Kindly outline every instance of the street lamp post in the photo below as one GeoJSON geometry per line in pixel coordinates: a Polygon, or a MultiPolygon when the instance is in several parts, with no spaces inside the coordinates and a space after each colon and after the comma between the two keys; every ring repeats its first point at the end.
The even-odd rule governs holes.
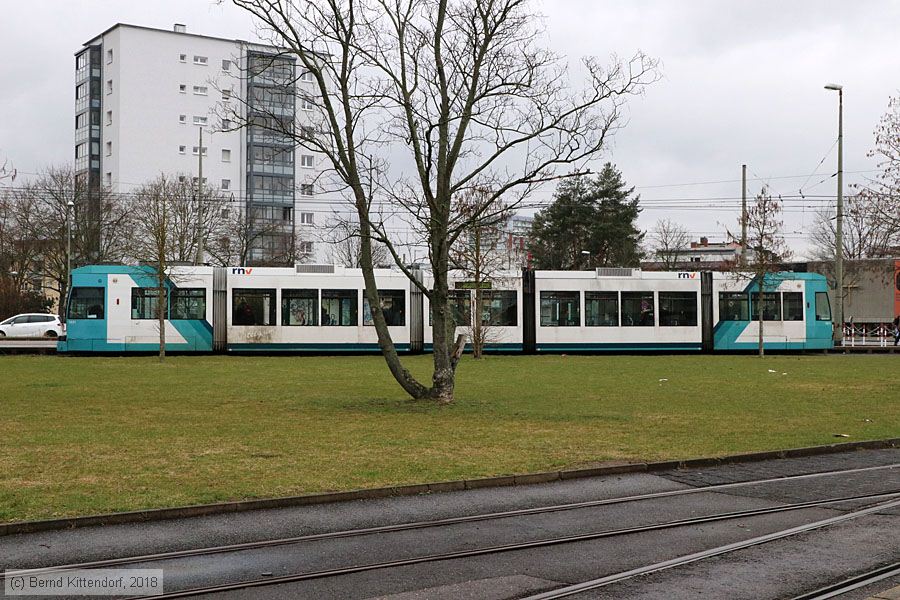
{"type": "Polygon", "coordinates": [[[75,205],[73,200],[70,199],[67,203],[66,208],[66,220],[67,242],[67,281],[65,307],[63,314],[64,321],[68,311],[68,297],[70,296],[72,283],[72,269],[71,248],[72,234],[71,230],[72,226],[72,213],[75,205]]]}
{"type": "Polygon", "coordinates": [[[834,340],[836,345],[842,345],[843,339],[843,214],[842,179],[843,175],[842,158],[842,86],[837,84],[827,84],[824,89],[838,92],[839,99],[838,124],[837,208],[836,217],[835,246],[835,274],[836,286],[835,309],[835,321],[837,325],[834,331],[834,340]]]}

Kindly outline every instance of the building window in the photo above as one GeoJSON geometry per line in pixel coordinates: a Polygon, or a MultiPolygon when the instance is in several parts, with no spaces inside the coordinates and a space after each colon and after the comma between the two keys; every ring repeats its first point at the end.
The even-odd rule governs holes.
{"type": "Polygon", "coordinates": [[[282,289],[282,326],[317,326],[319,313],[318,304],[318,289],[282,289]]]}
{"type": "Polygon", "coordinates": [[[276,289],[248,289],[234,288],[233,293],[233,309],[232,324],[236,326],[270,326],[276,324],[276,289]]]}
{"type": "Polygon", "coordinates": [[[100,320],[104,319],[104,288],[100,287],[73,287],[69,300],[68,307],[68,319],[96,319],[100,320]]]}
{"type": "Polygon", "coordinates": [[[314,80],[313,74],[309,71],[306,71],[302,72],[299,79],[304,82],[313,82],[314,80]]]}
{"type": "Polygon", "coordinates": [[[194,146],[192,149],[192,153],[195,155],[201,154],[206,157],[208,148],[206,147],[202,147],[202,152],[200,147],[194,146]]]}
{"type": "MultiPolygon", "coordinates": [[[[198,182],[199,181],[197,177],[192,177],[192,184],[196,185],[198,182]]],[[[205,177],[203,178],[202,179],[202,185],[206,185],[207,181],[207,178],[205,177]]]]}
{"type": "Polygon", "coordinates": [[[207,86],[193,86],[193,93],[197,95],[206,95],[208,94],[208,90],[207,86]]]}
{"type": "Polygon", "coordinates": [[[222,70],[225,71],[230,71],[231,64],[231,60],[222,60],[222,70]]]}
{"type": "Polygon", "coordinates": [[[222,129],[226,130],[230,129],[232,125],[232,121],[228,119],[223,119],[222,122],[222,129]]]}
{"type": "Polygon", "coordinates": [[[185,154],[186,150],[186,146],[184,145],[180,145],[179,148],[179,153],[181,154],[185,154]]]}
{"type": "Polygon", "coordinates": [[[741,292],[719,292],[719,321],[749,321],[749,299],[747,293],[741,292]]]}
{"type": "MultiPolygon", "coordinates": [[[[405,295],[403,290],[378,290],[379,298],[383,315],[388,326],[405,326],[405,295]]],[[[363,324],[369,326],[374,324],[368,300],[364,293],[363,298],[363,324]]]]}
{"type": "MultiPolygon", "coordinates": [[[[766,292],[763,294],[762,311],[762,317],[764,321],[781,321],[781,303],[780,294],[776,292],[766,292]]],[[[759,320],[759,292],[751,292],[751,320],[755,321],[759,320]]]]}
{"type": "Polygon", "coordinates": [[[193,60],[194,64],[206,66],[208,62],[208,58],[204,56],[194,55],[193,60]]]}
{"type": "Polygon", "coordinates": [[[112,125],[112,111],[107,111],[106,116],[106,124],[107,126],[112,125]]]}
{"type": "Polygon", "coordinates": [[[230,180],[228,179],[222,179],[220,189],[225,190],[229,190],[230,188],[230,180]]]}
{"type": "Polygon", "coordinates": [[[106,156],[111,156],[112,152],[112,143],[113,142],[110,141],[106,142],[106,156]]]}
{"type": "Polygon", "coordinates": [[[804,321],[804,314],[803,316],[804,309],[802,295],[800,292],[785,292],[782,294],[783,302],[783,321],[804,321]]]}
{"type": "Polygon", "coordinates": [[[543,327],[580,326],[580,293],[576,291],[572,292],[564,291],[542,291],[540,295],[540,325],[543,327]]]}
{"type": "Polygon", "coordinates": [[[293,218],[293,207],[282,207],[282,220],[287,222],[291,222],[293,218]]]}
{"type": "Polygon", "coordinates": [[[107,63],[107,64],[111,64],[113,61],[113,51],[112,49],[108,49],[106,53],[107,63]]]}
{"type": "Polygon", "coordinates": [[[300,184],[300,196],[313,196],[313,184],[300,184]]]}
{"type": "MultiPolygon", "coordinates": [[[[159,290],[155,288],[132,288],[131,293],[131,319],[136,320],[150,320],[159,318],[158,311],[160,306],[159,295],[159,290]]],[[[163,314],[164,318],[168,315],[163,314]]]]}
{"type": "Polygon", "coordinates": [[[221,95],[222,93],[222,100],[230,100],[231,96],[231,90],[222,90],[221,95]]]}
{"type": "Polygon", "coordinates": [[[76,99],[80,99],[84,98],[87,94],[88,86],[87,88],[87,83],[81,83],[76,88],[76,99]]]}
{"type": "Polygon", "coordinates": [[[105,175],[105,181],[106,185],[111,185],[112,183],[112,173],[108,171],[105,175]]]}
{"type": "Polygon", "coordinates": [[[231,153],[230,149],[222,149],[221,154],[221,160],[224,162],[230,162],[231,158],[231,153]]]}
{"type": "Polygon", "coordinates": [[[301,110],[310,111],[314,109],[315,106],[309,99],[303,98],[300,101],[300,106],[301,110]]]}
{"type": "Polygon", "coordinates": [[[113,82],[112,80],[108,80],[106,84],[106,92],[107,94],[111,94],[113,90],[113,82]]]}
{"type": "Polygon", "coordinates": [[[183,63],[186,62],[186,54],[179,54],[179,61],[183,63]]]}
{"type": "Polygon", "coordinates": [[[697,318],[697,296],[695,292],[667,292],[659,291],[659,322],[660,326],[696,326],[698,321],[697,318]]]}
{"type": "Polygon", "coordinates": [[[194,125],[207,125],[208,118],[203,116],[195,116],[194,115],[193,120],[194,125]]]}
{"type": "Polygon", "coordinates": [[[301,212],[300,219],[300,224],[310,224],[310,225],[314,223],[314,213],[310,212],[301,212]]]}
{"type": "Polygon", "coordinates": [[[75,129],[79,129],[87,125],[87,119],[88,113],[82,113],[77,115],[76,114],[75,129]]]}
{"type": "Polygon", "coordinates": [[[644,326],[651,327],[655,325],[654,298],[653,292],[621,292],[621,301],[622,326],[644,326]]]}
{"type": "Polygon", "coordinates": [[[184,124],[186,124],[186,115],[179,115],[179,123],[184,124]]]}
{"type": "Polygon", "coordinates": [[[76,59],[76,69],[84,68],[87,64],[87,52],[80,54],[76,59]]]}
{"type": "Polygon", "coordinates": [[[322,290],[322,304],[321,313],[323,326],[356,326],[358,322],[358,301],[357,290],[322,290]]]}
{"type": "Polygon", "coordinates": [[[603,292],[585,291],[585,326],[615,327],[619,326],[619,317],[618,292],[603,292]]]}
{"type": "Polygon", "coordinates": [[[179,88],[180,93],[186,93],[186,86],[185,84],[181,84],[180,83],[179,88]]]}
{"type": "Polygon", "coordinates": [[[301,155],[301,167],[313,167],[314,159],[313,155],[301,155]]]}
{"type": "Polygon", "coordinates": [[[206,318],[206,290],[203,288],[174,288],[170,290],[170,320],[201,320],[206,318]]]}

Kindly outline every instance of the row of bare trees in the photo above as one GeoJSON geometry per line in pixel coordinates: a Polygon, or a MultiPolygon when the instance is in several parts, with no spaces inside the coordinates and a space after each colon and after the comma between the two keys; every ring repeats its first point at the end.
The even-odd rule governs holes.
{"type": "MultiPolygon", "coordinates": [[[[4,304],[0,315],[49,307],[46,299],[29,290],[43,288],[64,299],[68,291],[68,266],[103,263],[141,263],[155,266],[163,279],[168,265],[206,263],[221,265],[251,264],[251,251],[267,235],[277,242],[267,246],[268,254],[258,262],[262,264],[292,264],[306,258],[300,245],[301,240],[289,221],[248,217],[244,206],[230,196],[206,186],[199,187],[190,177],[162,175],[129,193],[114,194],[102,188],[89,199],[86,186],[75,177],[71,167],[49,167],[27,183],[0,188],[0,288],[4,304]],[[71,231],[71,244],[66,238],[71,231]]],[[[65,308],[61,301],[58,309],[62,315],[65,308]]]]}

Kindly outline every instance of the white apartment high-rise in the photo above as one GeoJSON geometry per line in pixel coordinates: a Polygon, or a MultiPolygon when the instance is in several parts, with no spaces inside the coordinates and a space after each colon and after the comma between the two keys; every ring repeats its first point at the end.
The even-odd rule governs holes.
{"type": "MultiPolygon", "coordinates": [[[[322,158],[304,149],[295,149],[291,140],[265,127],[264,119],[281,119],[293,126],[303,126],[303,87],[312,94],[314,85],[299,72],[291,55],[280,55],[275,48],[243,41],[187,33],[185,26],[176,24],[171,31],[118,23],[85,43],[76,54],[75,133],[75,174],[93,190],[106,185],[115,193],[127,193],[162,174],[197,177],[201,153],[203,180],[232,196],[254,223],[268,223],[270,234],[262,237],[251,253],[252,262],[262,262],[277,252],[277,247],[293,237],[297,228],[311,228],[325,216],[325,211],[314,209],[315,182],[322,158]],[[258,122],[264,126],[241,127],[225,118],[230,109],[238,112],[241,121],[258,122]],[[198,140],[202,127],[203,143],[198,140]]],[[[313,259],[317,249],[307,240],[301,249],[313,259]]]]}

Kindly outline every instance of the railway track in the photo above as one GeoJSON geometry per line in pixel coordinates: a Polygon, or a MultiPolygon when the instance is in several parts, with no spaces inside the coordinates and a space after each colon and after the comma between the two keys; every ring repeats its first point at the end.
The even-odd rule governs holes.
{"type": "MultiPolygon", "coordinates": [[[[133,564],[154,562],[290,545],[317,541],[413,530],[492,520],[573,510],[703,493],[723,492],[753,486],[829,477],[837,477],[860,473],[900,469],[900,462],[886,465],[827,471],[705,486],[586,501],[438,519],[314,534],[217,546],[98,560],[22,570],[31,574],[79,569],[104,568],[133,564]]],[[[0,584],[9,575],[15,574],[11,571],[7,573],[0,573],[0,584]]],[[[852,499],[846,497],[825,502],[834,503],[852,499]]],[[[749,513],[742,513],[728,513],[743,517],[749,513]]],[[[808,503],[800,503],[797,507],[807,507],[808,503]]]]}
{"type": "MultiPolygon", "coordinates": [[[[900,506],[900,498],[877,503],[866,508],[846,513],[842,515],[794,527],[769,534],[687,555],[591,580],[527,597],[525,600],[552,600],[569,597],[616,583],[635,577],[669,569],[774,541],[845,522],[857,518],[900,506]]],[[[834,596],[811,596],[815,598],[834,596]]]]}
{"type": "MultiPolygon", "coordinates": [[[[620,536],[643,532],[710,523],[718,521],[818,507],[855,500],[881,500],[866,508],[743,541],[593,580],[529,597],[528,600],[547,600],[575,595],[637,576],[667,569],[836,524],[884,510],[900,506],[900,490],[882,493],[827,499],[753,510],[739,511],[649,525],[550,538],[393,560],[362,564],[323,570],[209,585],[165,593],[150,597],[160,599],[183,598],[306,581],[378,570],[537,548],[620,536]],[[883,498],[894,498],[885,502],[883,498]]],[[[128,600],[138,600],[138,596],[128,600]]]]}
{"type": "Polygon", "coordinates": [[[895,576],[900,575],[900,562],[896,562],[864,573],[855,575],[819,589],[795,597],[790,600],[825,600],[839,596],[895,576]]]}

